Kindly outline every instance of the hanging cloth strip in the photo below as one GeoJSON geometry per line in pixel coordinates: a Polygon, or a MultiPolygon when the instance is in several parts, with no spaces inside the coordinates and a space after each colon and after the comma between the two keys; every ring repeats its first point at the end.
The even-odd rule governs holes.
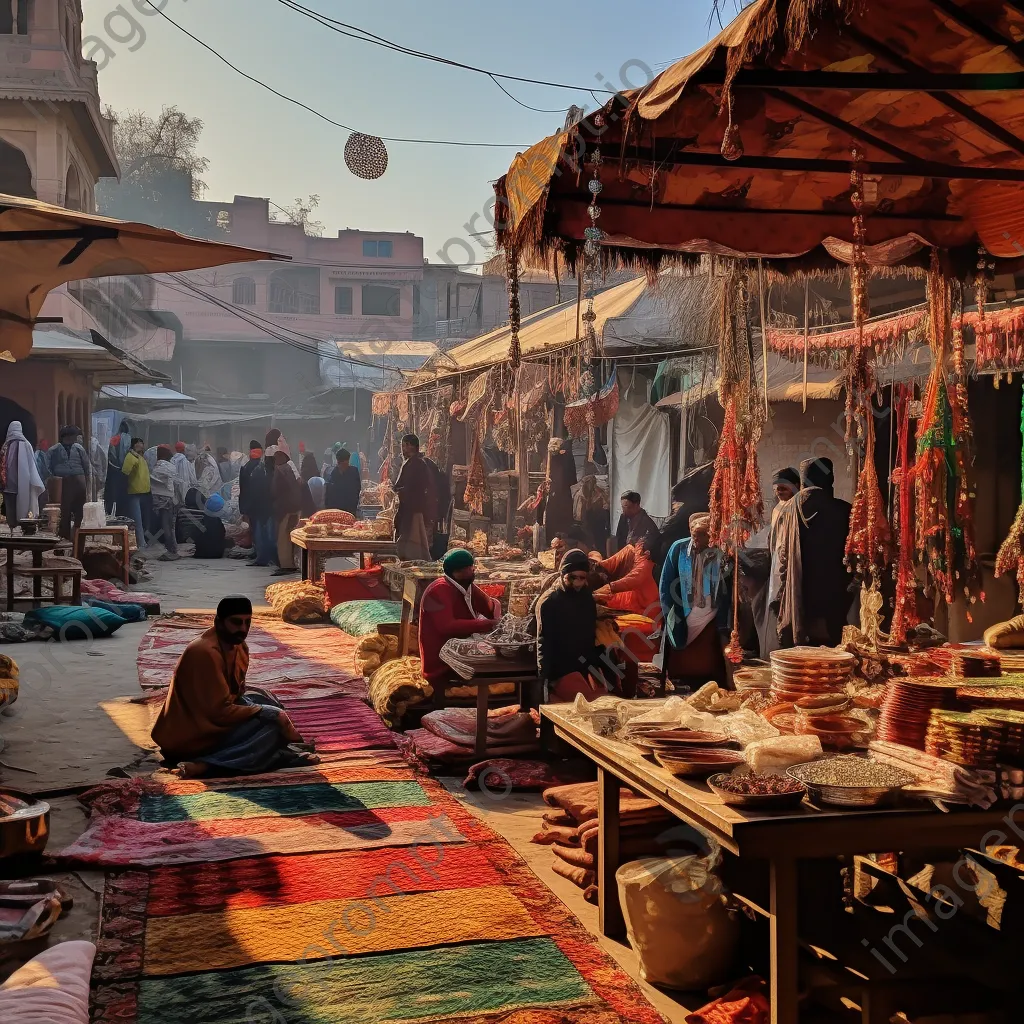
{"type": "Polygon", "coordinates": [[[1022,489],[1021,502],[1007,537],[999,549],[995,565],[995,577],[1014,572],[1017,578],[1020,600],[1024,603],[1024,393],[1022,393],[1021,421],[1020,426],[1022,438],[1022,489]]]}

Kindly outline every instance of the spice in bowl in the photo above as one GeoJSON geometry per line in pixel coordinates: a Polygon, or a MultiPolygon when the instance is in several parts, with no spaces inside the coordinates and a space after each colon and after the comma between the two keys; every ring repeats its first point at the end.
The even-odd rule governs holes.
{"type": "Polygon", "coordinates": [[[794,779],[776,775],[750,773],[743,775],[731,775],[722,777],[716,780],[716,786],[731,793],[750,796],[780,795],[800,792],[804,789],[803,785],[794,779]]]}

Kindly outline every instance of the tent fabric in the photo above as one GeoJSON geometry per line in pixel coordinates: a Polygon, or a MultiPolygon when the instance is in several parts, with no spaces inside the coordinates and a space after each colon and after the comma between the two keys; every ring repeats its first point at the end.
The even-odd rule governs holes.
{"type": "Polygon", "coordinates": [[[48,293],[61,284],[84,279],[181,271],[266,259],[288,260],[288,256],[190,237],[167,229],[69,210],[36,200],[0,194],[0,355],[10,359],[24,359],[32,349],[32,326],[48,293]]]}
{"type": "MultiPolygon", "coordinates": [[[[525,356],[555,349],[573,343],[577,338],[577,302],[576,298],[522,319],[519,336],[521,352],[525,356]]],[[[449,350],[446,354],[446,365],[438,368],[443,375],[447,366],[453,372],[499,363],[506,359],[509,351],[510,327],[504,326],[449,350]]],[[[606,321],[624,316],[645,292],[647,285],[646,278],[638,277],[600,293],[594,298],[595,330],[600,337],[606,321]]]]}
{"type": "Polygon", "coordinates": [[[1024,145],[1024,95],[1012,76],[1021,74],[1020,57],[1011,41],[1024,35],[1024,12],[1010,0],[959,0],[964,18],[950,16],[935,0],[903,0],[895,5],[876,0],[754,0],[710,43],[668,68],[641,89],[622,93],[579,123],[519,154],[494,189],[511,214],[498,229],[498,244],[532,262],[560,250],[571,270],[590,224],[589,164],[580,158],[599,142],[603,159],[600,227],[604,254],[654,267],[666,260],[694,263],[699,253],[770,258],[781,272],[830,271],[852,260],[851,147],[856,146],[866,177],[866,262],[927,268],[932,245],[949,250],[953,272],[971,274],[979,242],[1005,263],[998,273],[1024,265],[1024,145]],[[958,90],[959,76],[1008,75],[1005,89],[988,79],[966,79],[958,90]],[[928,87],[927,76],[943,76],[949,91],[928,87]],[[968,30],[971,20],[985,25],[990,34],[968,30]],[[871,80],[881,74],[897,78],[895,85],[871,80]]]}
{"type": "Polygon", "coordinates": [[[644,507],[652,517],[667,517],[671,512],[671,431],[669,414],[649,405],[646,388],[636,386],[627,394],[631,373],[620,370],[618,376],[621,397],[618,410],[609,428],[611,505],[612,531],[616,528],[619,511],[618,495],[628,490],[636,490],[642,495],[644,507]]]}
{"type": "MultiPolygon", "coordinates": [[[[770,351],[768,358],[768,396],[770,402],[801,402],[804,394],[802,362],[795,362],[770,351]]],[[[918,345],[911,348],[899,359],[892,363],[877,362],[876,370],[879,383],[884,386],[894,383],[926,378],[932,367],[927,345],[918,345]]],[[[843,368],[832,368],[808,363],[806,392],[808,400],[826,400],[839,398],[847,381],[843,368]]],[[[717,381],[709,378],[684,391],[668,395],[657,403],[658,408],[665,409],[688,407],[710,399],[717,403],[717,381]]],[[[755,370],[759,395],[763,386],[763,358],[758,352],[755,357],[755,370]]]]}

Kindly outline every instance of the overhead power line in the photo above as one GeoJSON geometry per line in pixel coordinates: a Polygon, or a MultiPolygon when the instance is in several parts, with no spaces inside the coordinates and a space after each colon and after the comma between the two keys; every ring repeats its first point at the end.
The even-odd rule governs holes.
{"type": "MultiPolygon", "coordinates": [[[[306,7],[294,0],[277,0],[281,4],[337,33],[359,41],[375,45],[411,56],[484,75],[493,79],[498,79],[580,92],[591,91],[589,86],[580,86],[500,73],[405,46],[354,25],[340,21],[306,7]]],[[[615,95],[615,90],[600,88],[595,91],[615,95]]],[[[565,112],[564,111],[540,111],[546,113],[565,112]]]]}
{"type": "MultiPolygon", "coordinates": [[[[357,129],[337,121],[300,100],[284,93],[246,72],[233,63],[215,48],[191,32],[172,18],[152,0],[144,0],[152,9],[186,36],[206,50],[237,74],[289,103],[299,107],[328,123],[349,132],[360,133],[357,129]]],[[[416,138],[377,136],[386,142],[408,144],[478,148],[487,148],[526,149],[531,143],[513,144],[490,142],[473,142],[458,140],[444,140],[416,138]]]]}

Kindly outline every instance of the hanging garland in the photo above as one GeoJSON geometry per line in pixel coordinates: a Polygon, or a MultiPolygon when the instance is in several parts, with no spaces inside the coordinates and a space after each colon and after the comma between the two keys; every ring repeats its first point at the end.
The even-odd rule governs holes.
{"type": "Polygon", "coordinates": [[[959,313],[957,330],[953,330],[950,285],[940,273],[937,251],[933,250],[928,279],[930,332],[933,366],[925,392],[923,413],[917,432],[917,462],[914,474],[916,491],[916,545],[918,554],[947,603],[953,603],[957,587],[961,585],[968,604],[967,619],[972,622],[970,607],[985,594],[981,591],[974,539],[973,506],[975,495],[970,481],[971,433],[966,404],[966,390],[963,379],[963,341],[959,313]],[[953,371],[947,384],[945,368],[952,338],[953,371]]]}
{"type": "Polygon", "coordinates": [[[897,415],[899,424],[896,466],[892,474],[892,480],[898,493],[894,513],[893,532],[897,539],[897,561],[895,571],[895,588],[894,609],[890,632],[891,643],[898,644],[904,643],[908,631],[920,622],[916,609],[915,537],[914,528],[914,472],[910,456],[910,405],[913,395],[913,386],[901,385],[893,414],[897,415]]]}
{"type": "Polygon", "coordinates": [[[1018,599],[1024,604],[1024,393],[1022,393],[1021,420],[1020,426],[1022,438],[1022,491],[1021,502],[1008,535],[999,549],[995,565],[995,577],[999,577],[1014,572],[1018,583],[1018,599]]]}
{"type": "MultiPolygon", "coordinates": [[[[894,316],[888,316],[865,322],[859,330],[857,326],[843,326],[836,328],[821,328],[811,331],[808,338],[809,357],[816,362],[831,361],[841,354],[857,351],[861,348],[885,355],[903,350],[924,336],[928,317],[927,307],[907,309],[894,316]]],[[[789,328],[768,328],[768,349],[794,361],[802,360],[805,348],[803,331],[789,328]]]]}
{"type": "Polygon", "coordinates": [[[866,425],[866,442],[864,458],[851,511],[850,530],[846,545],[846,564],[870,590],[878,590],[881,572],[889,562],[891,551],[891,535],[874,461],[875,445],[874,417],[869,412],[866,425]]]}
{"type": "Polygon", "coordinates": [[[519,257],[518,250],[513,246],[509,246],[505,253],[509,305],[510,345],[508,355],[508,359],[513,369],[518,369],[521,362],[521,349],[519,336],[521,325],[521,309],[519,279],[519,257]]]}

